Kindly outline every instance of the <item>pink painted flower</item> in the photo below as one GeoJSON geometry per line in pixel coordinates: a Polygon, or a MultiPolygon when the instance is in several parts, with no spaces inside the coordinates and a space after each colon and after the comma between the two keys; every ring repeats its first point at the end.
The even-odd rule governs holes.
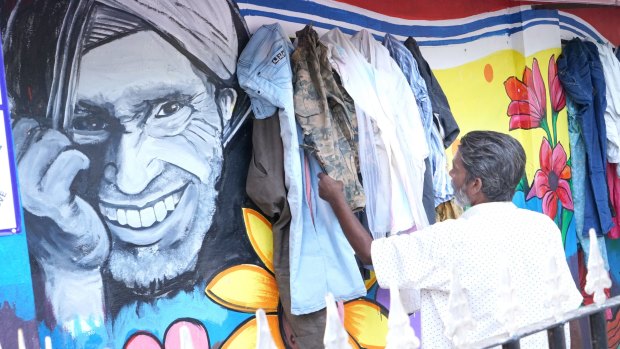
{"type": "Polygon", "coordinates": [[[543,138],[539,154],[540,164],[540,168],[535,174],[533,185],[526,199],[529,199],[535,196],[543,200],[542,204],[543,212],[551,218],[555,218],[558,208],[558,198],[562,206],[567,209],[573,210],[573,203],[572,196],[569,184],[567,180],[571,178],[571,170],[567,163],[567,155],[560,142],[552,149],[547,139],[543,138]]]}
{"type": "Polygon", "coordinates": [[[525,67],[521,81],[515,76],[510,77],[504,82],[505,90],[511,101],[508,107],[507,113],[510,117],[509,130],[520,129],[530,129],[540,127],[542,121],[546,116],[546,88],[540,70],[537,59],[533,59],[532,69],[525,67]]]}
{"type": "Polygon", "coordinates": [[[554,55],[552,55],[549,61],[548,72],[548,80],[550,92],[551,104],[553,110],[558,112],[564,108],[566,103],[565,99],[565,95],[562,87],[559,80],[557,70],[557,66],[554,55]]]}
{"type": "Polygon", "coordinates": [[[203,325],[198,321],[194,319],[181,319],[176,321],[167,329],[165,334],[164,345],[161,344],[157,337],[150,333],[145,331],[141,331],[134,334],[128,338],[123,348],[126,349],[162,349],[193,348],[202,348],[209,349],[210,346],[207,332],[203,325]]]}

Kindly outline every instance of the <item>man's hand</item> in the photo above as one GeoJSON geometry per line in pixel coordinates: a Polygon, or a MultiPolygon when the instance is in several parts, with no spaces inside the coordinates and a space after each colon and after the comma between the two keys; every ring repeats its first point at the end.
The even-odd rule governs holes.
{"type": "Polygon", "coordinates": [[[319,196],[324,200],[331,204],[332,206],[340,200],[344,200],[344,194],[343,190],[344,186],[342,181],[338,181],[323,173],[318,174],[319,180],[318,186],[319,188],[319,196]]]}
{"type": "Polygon", "coordinates": [[[37,122],[31,119],[20,119],[13,127],[14,139],[23,206],[25,210],[35,216],[48,218],[56,224],[38,224],[28,228],[30,251],[40,263],[72,271],[91,270],[101,266],[109,254],[109,240],[104,224],[94,209],[87,202],[70,191],[70,187],[78,172],[89,167],[89,160],[83,153],[71,148],[72,143],[65,135],[56,130],[41,128],[37,122]]]}
{"type": "Polygon", "coordinates": [[[330,204],[337,218],[348,241],[354,250],[359,259],[366,265],[372,264],[371,255],[371,245],[372,239],[370,235],[361,224],[348,205],[344,196],[343,187],[343,183],[334,179],[323,173],[319,173],[319,196],[330,204]]]}

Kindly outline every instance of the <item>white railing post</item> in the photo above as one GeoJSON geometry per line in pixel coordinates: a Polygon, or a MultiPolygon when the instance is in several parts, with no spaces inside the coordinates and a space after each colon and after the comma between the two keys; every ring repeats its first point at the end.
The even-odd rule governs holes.
{"type": "Polygon", "coordinates": [[[257,332],[256,349],[278,349],[274,341],[270,330],[268,321],[265,313],[263,309],[258,309],[256,312],[257,328],[257,332]]]}
{"type": "Polygon", "coordinates": [[[385,349],[418,349],[420,346],[420,341],[410,324],[410,320],[403,306],[398,287],[393,284],[390,288],[390,306],[388,320],[388,331],[386,339],[386,345],[385,349]]]}

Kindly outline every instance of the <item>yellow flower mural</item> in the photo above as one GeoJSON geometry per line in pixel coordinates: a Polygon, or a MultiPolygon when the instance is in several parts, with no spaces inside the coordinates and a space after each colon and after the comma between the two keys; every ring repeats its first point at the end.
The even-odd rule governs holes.
{"type": "MultiPolygon", "coordinates": [[[[265,310],[272,335],[278,348],[286,348],[281,331],[280,318],[277,313],[279,301],[279,295],[273,269],[273,238],[271,226],[268,220],[255,210],[244,208],[243,215],[247,234],[255,252],[266,268],[251,264],[241,264],[230,267],[217,274],[206,286],[205,293],[210,299],[224,307],[238,312],[255,313],[257,309],[261,308],[265,310]]],[[[379,304],[365,298],[361,298],[344,303],[344,326],[350,336],[349,341],[353,349],[364,348],[384,348],[387,331],[387,310],[379,304]]],[[[252,316],[238,326],[223,343],[222,349],[253,348],[256,344],[257,325],[256,318],[252,316]]],[[[365,282],[367,290],[374,287],[377,282],[373,272],[365,282]]]]}

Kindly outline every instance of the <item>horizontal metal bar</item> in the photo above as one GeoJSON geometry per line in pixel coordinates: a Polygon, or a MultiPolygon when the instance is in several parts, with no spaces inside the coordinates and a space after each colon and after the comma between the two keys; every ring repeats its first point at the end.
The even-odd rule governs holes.
{"type": "Polygon", "coordinates": [[[511,341],[542,331],[549,329],[576,319],[598,313],[608,308],[616,307],[620,305],[620,295],[612,298],[607,299],[605,303],[600,306],[593,304],[587,305],[565,313],[557,318],[551,318],[523,327],[510,336],[506,334],[497,335],[475,343],[471,345],[476,348],[489,348],[502,345],[511,341]]]}
{"type": "Polygon", "coordinates": [[[502,349],[520,349],[520,343],[518,339],[516,340],[510,341],[502,345],[502,349]]]}

